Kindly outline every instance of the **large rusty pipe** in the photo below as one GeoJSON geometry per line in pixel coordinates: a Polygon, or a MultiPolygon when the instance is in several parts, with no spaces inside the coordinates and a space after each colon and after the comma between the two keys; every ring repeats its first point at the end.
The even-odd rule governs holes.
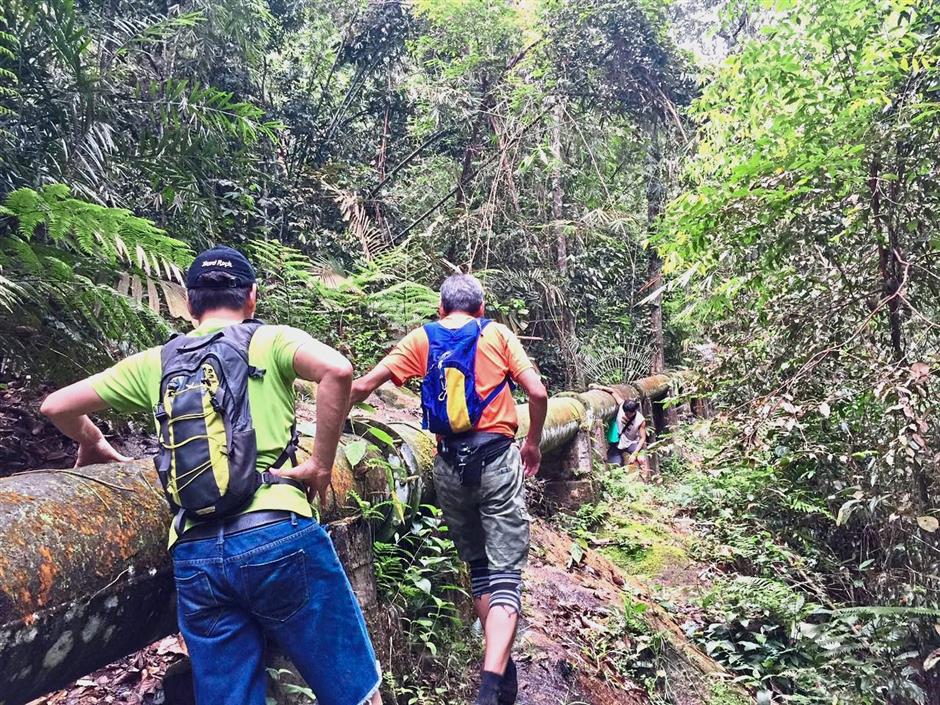
{"type": "MultiPolygon", "coordinates": [[[[175,630],[175,605],[166,536],[170,518],[150,460],[138,460],[130,463],[90,466],[75,470],[38,470],[0,479],[0,705],[17,705],[62,686],[175,630]]],[[[413,512],[431,484],[426,480],[434,454],[434,438],[411,423],[367,421],[343,437],[334,467],[332,489],[319,518],[326,523],[350,514],[349,492],[375,504],[396,497],[396,513],[387,520],[386,529],[413,512]],[[361,456],[352,449],[364,439],[369,445],[361,456]]],[[[541,448],[546,455],[561,449],[595,419],[611,417],[617,405],[612,395],[594,390],[582,394],[551,398],[541,448]]],[[[668,389],[669,379],[662,376],[636,381],[628,396],[660,396],[668,389]]],[[[528,429],[528,405],[519,405],[520,438],[528,429]]],[[[312,441],[307,437],[301,446],[309,452],[312,441]]]]}
{"type": "MultiPolygon", "coordinates": [[[[150,460],[137,460],[130,463],[95,465],[73,470],[38,470],[0,479],[0,635],[0,705],[16,705],[61,686],[175,631],[175,610],[171,569],[166,545],[170,516],[150,460]]],[[[342,441],[333,470],[332,488],[319,518],[326,523],[352,513],[346,500],[351,490],[373,503],[389,499],[390,493],[384,468],[394,454],[377,444],[370,444],[368,455],[383,462],[370,464],[365,458],[352,468],[344,449],[361,439],[347,434],[342,441]]],[[[425,462],[426,443],[408,452],[425,462]]],[[[309,451],[312,439],[302,439],[301,446],[309,451]]],[[[401,473],[403,484],[412,473],[401,473]]]]}
{"type": "MultiPolygon", "coordinates": [[[[575,436],[588,420],[588,414],[586,408],[576,397],[562,396],[556,396],[549,399],[545,422],[540,447],[545,455],[561,448],[575,436]]],[[[522,404],[517,406],[519,425],[516,438],[522,438],[528,433],[529,425],[529,411],[528,404],[522,404]]]]}
{"type": "Polygon", "coordinates": [[[173,582],[167,565],[166,538],[169,514],[150,461],[137,461],[123,465],[90,466],[77,471],[39,471],[0,479],[0,635],[0,704],[20,703],[46,692],[165,635],[174,627],[173,582]]]}

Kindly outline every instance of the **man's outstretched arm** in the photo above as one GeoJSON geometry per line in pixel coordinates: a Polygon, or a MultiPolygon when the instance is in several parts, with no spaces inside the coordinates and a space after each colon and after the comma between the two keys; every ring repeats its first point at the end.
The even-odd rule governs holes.
{"type": "Polygon", "coordinates": [[[612,395],[618,405],[622,404],[626,399],[626,397],[614,388],[610,386],[595,384],[590,384],[588,388],[606,392],[612,395]]]}
{"type": "Polygon", "coordinates": [[[357,379],[353,383],[350,399],[352,405],[363,401],[367,398],[379,387],[392,378],[392,372],[385,364],[380,363],[367,374],[357,379]]]}
{"type": "Polygon", "coordinates": [[[125,462],[132,459],[115,450],[87,414],[107,409],[108,405],[95,390],[88,378],[53,392],[43,401],[40,410],[65,435],[78,443],[76,467],[97,463],[112,462],[125,462]]]}
{"type": "Polygon", "coordinates": [[[322,506],[326,500],[326,490],[330,485],[332,469],[338,444],[349,405],[349,395],[353,374],[352,365],[340,352],[318,341],[311,341],[300,346],[294,354],[293,367],[298,377],[318,383],[316,398],[316,430],[313,453],[305,462],[295,468],[282,468],[272,471],[278,475],[302,481],[319,495],[322,506]]]}
{"type": "Polygon", "coordinates": [[[524,390],[528,397],[529,421],[529,429],[521,451],[526,476],[530,477],[535,475],[538,471],[541,459],[540,443],[547,410],[547,391],[539,375],[534,368],[529,368],[521,373],[516,381],[524,390]]]}

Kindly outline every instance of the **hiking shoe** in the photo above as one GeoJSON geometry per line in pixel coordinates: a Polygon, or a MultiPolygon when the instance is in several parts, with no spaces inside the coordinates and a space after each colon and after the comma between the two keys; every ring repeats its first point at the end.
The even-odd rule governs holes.
{"type": "Polygon", "coordinates": [[[514,705],[516,701],[518,692],[518,685],[517,670],[514,662],[511,657],[507,664],[499,690],[497,701],[498,705],[514,705]]]}
{"type": "Polygon", "coordinates": [[[498,698],[500,689],[500,685],[503,677],[496,673],[483,670],[481,676],[481,680],[479,693],[475,701],[475,705],[500,705],[498,698]]]}

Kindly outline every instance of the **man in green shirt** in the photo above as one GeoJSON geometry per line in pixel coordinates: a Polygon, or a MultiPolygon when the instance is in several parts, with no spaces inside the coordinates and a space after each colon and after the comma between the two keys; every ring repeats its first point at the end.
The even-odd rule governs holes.
{"type": "MultiPolygon", "coordinates": [[[[191,654],[197,705],[264,705],[266,684],[263,656],[264,639],[273,639],[297,667],[323,705],[380,705],[380,673],[359,607],[329,537],[314,519],[303,487],[324,501],[349,400],[353,366],[339,353],[294,327],[261,325],[249,339],[248,368],[262,373],[247,377],[248,406],[257,444],[256,470],[266,479],[239,513],[212,520],[187,520],[169,532],[178,600],[179,625],[191,654]],[[317,428],[313,455],[295,467],[272,468],[292,441],[294,421],[294,382],[297,377],[317,382],[317,428]]],[[[112,447],[87,414],[109,408],[124,412],[153,411],[161,402],[162,348],[153,348],[127,358],[106,371],[52,393],[41,407],[61,431],[78,443],[77,465],[129,460],[112,447]]],[[[254,317],[257,294],[254,270],[243,254],[230,248],[218,247],[199,254],[187,272],[188,304],[196,326],[189,336],[211,336],[254,317]]]]}

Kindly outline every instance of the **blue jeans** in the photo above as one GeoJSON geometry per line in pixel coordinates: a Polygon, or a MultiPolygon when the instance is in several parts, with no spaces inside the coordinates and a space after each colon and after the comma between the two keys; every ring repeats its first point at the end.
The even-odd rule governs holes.
{"type": "Polygon", "coordinates": [[[318,522],[297,517],[240,533],[180,543],[173,548],[179,626],[191,657],[197,705],[265,705],[266,677],[263,658],[265,639],[273,640],[298,669],[322,705],[361,705],[376,691],[381,678],[362,614],[330,539],[318,522]]]}

